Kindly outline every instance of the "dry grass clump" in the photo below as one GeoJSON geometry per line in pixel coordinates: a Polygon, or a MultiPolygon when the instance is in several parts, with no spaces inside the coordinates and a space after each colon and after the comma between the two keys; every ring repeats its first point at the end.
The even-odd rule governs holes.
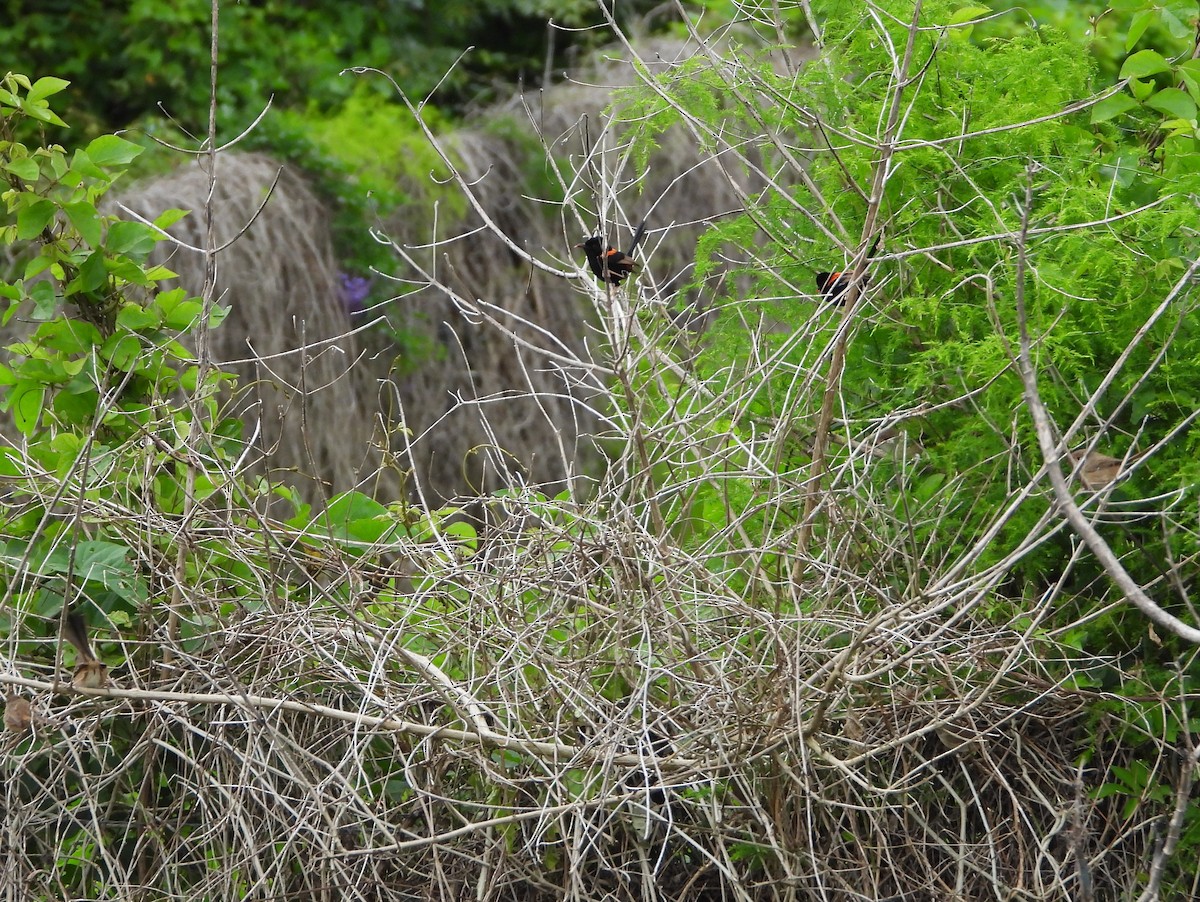
{"type": "MultiPolygon", "coordinates": [[[[327,212],[299,175],[276,161],[258,154],[221,155],[212,202],[214,241],[219,247],[242,235],[218,256],[216,296],[230,315],[212,334],[213,360],[239,376],[240,387],[231,409],[245,422],[247,437],[254,436],[259,470],[276,481],[295,485],[304,497],[318,503],[331,492],[345,490],[376,474],[379,459],[370,447],[377,416],[373,383],[359,362],[362,351],[341,298],[338,268],[331,245],[327,212]]],[[[205,246],[204,210],[209,193],[208,174],[192,163],[162,177],[127,188],[113,202],[148,220],[173,207],[193,211],[169,230],[174,237],[196,249],[205,246]]],[[[179,274],[179,281],[190,293],[199,294],[203,284],[203,254],[163,241],[156,251],[156,260],[179,274]]]]}

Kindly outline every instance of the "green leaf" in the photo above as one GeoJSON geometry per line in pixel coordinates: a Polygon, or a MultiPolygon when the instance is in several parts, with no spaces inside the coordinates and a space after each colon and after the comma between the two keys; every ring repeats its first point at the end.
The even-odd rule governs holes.
{"type": "Polygon", "coordinates": [[[85,353],[99,341],[99,332],[93,324],[57,318],[38,327],[36,334],[37,342],[43,347],[53,349],[65,355],[76,355],[85,353]]]}
{"type": "Polygon", "coordinates": [[[34,159],[27,157],[12,160],[5,165],[6,170],[27,182],[35,182],[38,178],[40,174],[40,169],[37,163],[34,159]]]}
{"type": "Polygon", "coordinates": [[[1186,92],[1177,88],[1166,88],[1159,91],[1146,101],[1146,105],[1165,114],[1178,118],[1188,120],[1195,118],[1197,113],[1197,105],[1186,92]]]}
{"type": "Polygon", "coordinates": [[[146,287],[151,287],[154,283],[147,276],[142,266],[127,256],[119,256],[109,261],[108,267],[111,275],[130,284],[146,287]]]}
{"type": "Polygon", "coordinates": [[[1139,11],[1133,17],[1126,37],[1125,48],[1126,52],[1130,52],[1140,39],[1146,30],[1155,20],[1158,16],[1158,11],[1153,9],[1139,11]]]}
{"type": "Polygon", "coordinates": [[[188,215],[190,211],[173,208],[164,211],[157,217],[153,221],[155,225],[161,229],[165,230],[188,215]]]}
{"type": "Polygon", "coordinates": [[[48,76],[41,78],[30,87],[27,94],[27,101],[32,102],[39,102],[50,96],[60,92],[70,85],[69,81],[59,78],[48,76]]]}
{"type": "Polygon", "coordinates": [[[52,222],[56,209],[55,205],[50,201],[43,198],[24,205],[17,213],[17,237],[21,240],[29,240],[39,235],[52,222]]]}
{"type": "Polygon", "coordinates": [[[1139,171],[1140,161],[1139,153],[1132,151],[1125,151],[1104,160],[1099,169],[1106,179],[1113,180],[1123,187],[1129,187],[1136,178],[1139,171]]]}
{"type": "Polygon", "coordinates": [[[82,176],[103,181],[107,181],[109,177],[104,171],[99,168],[83,150],[77,150],[73,156],[69,167],[70,171],[82,176]]]}
{"type": "Polygon", "coordinates": [[[164,307],[164,325],[171,329],[182,332],[189,331],[199,322],[203,307],[199,300],[189,299],[164,307]]]}
{"type": "Polygon", "coordinates": [[[355,491],[350,491],[336,497],[331,501],[324,514],[318,519],[326,519],[332,535],[337,535],[365,542],[376,542],[395,527],[395,522],[384,506],[370,497],[355,491]]]}
{"type": "Polygon", "coordinates": [[[1123,79],[1133,77],[1145,77],[1156,74],[1171,71],[1171,66],[1160,54],[1152,50],[1142,50],[1128,57],[1120,70],[1119,77],[1123,79]]]}
{"type": "Polygon", "coordinates": [[[136,258],[143,259],[150,253],[159,238],[156,232],[150,227],[142,223],[133,221],[117,221],[110,225],[105,245],[108,251],[115,254],[127,254],[136,258]]]}
{"type": "Polygon", "coordinates": [[[25,113],[32,119],[61,127],[67,127],[66,123],[52,111],[48,107],[25,104],[24,109],[25,113]]]}
{"type": "Polygon", "coordinates": [[[946,24],[950,26],[956,26],[991,13],[991,9],[987,7],[975,5],[960,8],[951,15],[946,24]]]}
{"type": "Polygon", "coordinates": [[[57,315],[58,309],[58,298],[54,283],[47,280],[35,283],[29,290],[29,297],[36,304],[32,317],[36,321],[45,321],[57,315]]]}
{"type": "Polygon", "coordinates": [[[178,277],[178,274],[163,266],[156,266],[146,269],[146,277],[152,281],[163,281],[178,277]]]}
{"type": "Polygon", "coordinates": [[[1130,95],[1123,93],[1117,93],[1092,107],[1091,121],[1093,124],[1106,121],[1137,107],[1137,103],[1130,95]]]}
{"type": "Polygon", "coordinates": [[[103,135],[90,142],[86,149],[87,156],[98,166],[125,166],[144,151],[141,147],[115,135],[103,135]]]}
{"type": "Polygon", "coordinates": [[[23,276],[24,279],[30,279],[44,271],[56,262],[52,252],[48,248],[44,248],[41,252],[27,263],[25,269],[23,276]]]}
{"type": "Polygon", "coordinates": [[[140,332],[158,327],[160,323],[159,317],[152,311],[134,303],[127,303],[120,310],[117,317],[117,325],[132,332],[140,332]]]}
{"type": "Polygon", "coordinates": [[[108,277],[103,251],[98,250],[89,256],[80,267],[78,275],[64,290],[67,295],[92,292],[104,285],[108,277]]]}
{"type": "Polygon", "coordinates": [[[77,202],[64,205],[63,209],[68,219],[90,248],[96,248],[101,244],[102,232],[100,217],[95,205],[87,202],[77,202]]]}
{"type": "Polygon", "coordinates": [[[1190,9],[1183,13],[1182,18],[1170,9],[1163,7],[1161,15],[1162,23],[1171,37],[1177,40],[1191,39],[1193,31],[1191,23],[1195,22],[1196,10],[1193,4],[1190,9]]]}
{"type": "Polygon", "coordinates": [[[23,435],[30,436],[36,430],[44,404],[45,396],[45,388],[40,383],[22,382],[14,386],[8,393],[6,399],[8,408],[12,414],[14,424],[23,435]]]}
{"type": "Polygon", "coordinates": [[[1156,88],[1156,84],[1152,81],[1146,81],[1136,78],[1132,78],[1129,82],[1129,88],[1135,99],[1140,103],[1144,103],[1154,92],[1156,88]]]}
{"type": "Polygon", "coordinates": [[[1183,136],[1200,137],[1200,131],[1196,119],[1169,119],[1164,121],[1160,124],[1159,128],[1168,132],[1174,137],[1183,136]]]}
{"type": "Polygon", "coordinates": [[[1200,59],[1195,60],[1189,60],[1180,66],[1176,71],[1184,85],[1193,99],[1200,103],[1200,59]]]}
{"type": "Polygon", "coordinates": [[[472,549],[476,548],[478,536],[475,526],[469,522],[464,520],[459,520],[448,523],[444,528],[445,534],[463,541],[466,545],[472,549]]]}
{"type": "Polygon", "coordinates": [[[104,344],[100,350],[100,357],[109,362],[118,371],[125,372],[130,370],[140,355],[141,345],[137,339],[128,333],[120,333],[110,337],[104,344]]]}
{"type": "MultiPolygon", "coordinates": [[[[59,392],[55,397],[52,403],[53,410],[60,421],[67,424],[80,425],[88,423],[95,418],[98,399],[98,393],[93,390],[89,392],[59,392]]],[[[67,435],[66,432],[59,435],[67,435]]]]}

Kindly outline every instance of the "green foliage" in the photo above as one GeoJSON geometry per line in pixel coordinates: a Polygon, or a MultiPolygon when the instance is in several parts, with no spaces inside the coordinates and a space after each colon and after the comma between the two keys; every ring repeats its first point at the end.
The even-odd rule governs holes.
{"type": "Polygon", "coordinates": [[[1115,79],[1125,56],[1138,47],[1153,48],[1169,57],[1178,57],[1191,52],[1196,6],[1191,0],[1119,0],[1110,3],[1099,0],[1036,0],[1032,3],[1013,0],[991,0],[984,5],[998,11],[1011,10],[1013,14],[976,26],[974,37],[984,41],[997,37],[1006,38],[1031,27],[1051,27],[1062,32],[1074,43],[1086,48],[1099,65],[1101,76],[1107,82],[1115,79]]]}
{"type": "MultiPolygon", "coordinates": [[[[923,79],[904,95],[904,131],[881,210],[885,226],[881,253],[938,248],[870,269],[880,310],[868,309],[856,325],[839,391],[840,417],[854,424],[902,410],[929,410],[905,420],[904,436],[920,454],[918,463],[877,462],[870,480],[893,499],[899,523],[912,511],[911,485],[933,486],[943,516],[918,519],[911,539],[939,562],[970,547],[1009,502],[1012,485],[1031,478],[1041,462],[1013,361],[1017,342],[1015,249],[1029,161],[1044,165],[1033,187],[1029,273],[1022,288],[1043,375],[1040,389],[1056,423],[1070,424],[1085,396],[1129,346],[1146,318],[1182,273],[1194,211],[1196,148],[1175,142],[1167,172],[1138,165],[1149,153],[1081,113],[1062,117],[1062,107],[1094,91],[1095,67],[1085,50],[1054,29],[1045,27],[979,43],[953,31],[924,30],[914,45],[914,68],[928,65],[923,79]],[[973,135],[959,146],[945,139],[965,130],[973,135]],[[1102,229],[1082,224],[1116,218],[1102,229]],[[1129,215],[1149,202],[1154,209],[1129,215]]],[[[796,397],[796,372],[805,372],[840,327],[840,312],[813,295],[812,273],[842,268],[843,251],[831,242],[843,222],[852,248],[866,213],[865,196],[848,185],[869,186],[877,161],[875,147],[848,137],[873,134],[886,117],[890,86],[860,74],[891,70],[886,46],[859,3],[821,4],[828,58],[785,80],[749,62],[770,100],[759,113],[785,146],[820,147],[828,135],[837,153],[815,153],[807,169],[822,199],[797,186],[791,199],[768,191],[748,216],[716,224],[699,244],[693,289],[701,292],[723,259],[749,259],[753,263],[735,273],[751,285],[750,298],[718,298],[715,306],[734,305],[740,314],[719,317],[697,366],[699,382],[710,392],[749,392],[739,417],[711,421],[713,440],[732,427],[745,443],[778,422],[792,422],[795,439],[779,457],[780,478],[802,482],[809,466],[809,416],[820,406],[820,395],[796,397]],[[774,352],[783,362],[749,394],[754,364],[774,352]]],[[[1198,405],[1190,361],[1200,352],[1200,331],[1182,314],[1161,325],[1133,352],[1097,412],[1113,434],[1142,432],[1141,447],[1162,436],[1198,405]],[[1168,335],[1171,366],[1154,362],[1168,335]]],[[[715,72],[659,79],[670,104],[651,96],[633,111],[643,148],[683,110],[699,121],[733,123],[722,108],[720,79],[715,72]]],[[[678,514],[698,544],[725,529],[724,503],[738,511],[738,496],[753,493],[734,483],[703,490],[678,514]]],[[[1147,487],[1165,491],[1186,484],[1197,441],[1192,433],[1160,453],[1147,487]]],[[[984,563],[1002,558],[1047,511],[1047,500],[1035,495],[1007,520],[984,563]]],[[[1022,559],[1022,574],[1035,585],[1057,570],[1066,549],[1053,540],[1022,559]]],[[[895,48],[904,46],[908,4],[896,3],[889,21],[895,48]]],[[[947,22],[955,5],[928,3],[925,22],[947,22]]],[[[1147,560],[1135,555],[1129,565],[1144,579],[1157,576],[1147,560]]],[[[800,511],[772,515],[775,528],[795,523],[800,511]]],[[[766,145],[766,170],[788,165],[766,145]]],[[[750,460],[730,451],[730,470],[751,467],[750,460]]],[[[1101,450],[1124,454],[1124,445],[1105,443],[1101,450]]],[[[833,467],[847,452],[835,445],[833,467]]]]}
{"type": "MultiPolygon", "coordinates": [[[[176,514],[183,512],[182,461],[194,417],[205,423],[211,454],[231,461],[239,430],[218,418],[216,392],[226,377],[214,370],[203,371],[179,339],[199,327],[203,304],[179,289],[162,291],[158,284],[174,274],[146,262],[163,229],[184,214],[169,210],[153,225],[101,215],[96,204],[141,149],[116,135],[99,136],[71,154],[55,143],[31,148],[15,139],[23,121],[66,127],[46,100],[68,86],[63,79],[45,78],[35,81],[10,73],[0,84],[0,170],[5,173],[0,243],[27,247],[20,278],[0,285],[0,295],[8,300],[5,322],[24,309],[38,326],[7,348],[11,356],[0,366],[3,406],[26,441],[23,455],[6,448],[0,466],[16,487],[10,497],[25,505],[39,497],[43,487],[19,488],[33,470],[75,485],[92,500],[176,514]],[[156,448],[152,465],[144,458],[147,440],[156,448]],[[177,404],[184,394],[196,400],[193,408],[177,404]]],[[[14,570],[25,547],[41,588],[18,602],[46,617],[62,606],[70,581],[111,617],[130,619],[147,601],[150,590],[129,561],[129,549],[100,529],[90,541],[62,544],[72,528],[57,520],[24,511],[5,520],[9,564],[14,570]]],[[[202,499],[216,488],[201,477],[193,495],[202,499]]],[[[209,323],[216,326],[223,314],[217,310],[209,323]]]]}
{"type": "MultiPolygon", "coordinates": [[[[587,0],[444,0],[433,10],[420,3],[350,4],[327,0],[299,4],[282,0],[262,0],[254,3],[223,3],[220,9],[220,71],[218,99],[225,128],[240,129],[273,97],[277,107],[330,112],[351,96],[353,83],[337,74],[348,66],[371,66],[389,72],[413,97],[423,97],[437,87],[443,100],[455,104],[483,99],[494,79],[512,85],[522,72],[542,72],[547,18],[567,27],[595,22],[595,6],[587,0]],[[477,49],[454,65],[469,45],[477,49]]],[[[162,108],[193,133],[204,133],[209,100],[211,0],[137,0],[131,3],[85,0],[63,6],[25,1],[12,5],[0,28],[0,43],[9,53],[5,64],[26,72],[56,72],[77,85],[73,118],[87,135],[126,125],[162,108]]],[[[652,4],[622,4],[622,18],[652,4]]],[[[571,36],[586,43],[587,32],[571,36]]]]}

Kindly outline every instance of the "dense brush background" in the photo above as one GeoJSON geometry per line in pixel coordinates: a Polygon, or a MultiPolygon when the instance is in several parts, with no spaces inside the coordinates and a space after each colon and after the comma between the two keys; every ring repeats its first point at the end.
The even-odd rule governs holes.
{"type": "MultiPolygon", "coordinates": [[[[39,724],[5,749],[3,890],[12,898],[229,899],[1105,899],[1197,894],[1200,811],[1192,799],[1197,665],[1190,636],[1150,626],[1064,521],[1027,404],[1021,348],[1032,354],[1057,439],[1137,461],[1120,485],[1072,496],[1148,597],[1181,622],[1196,623],[1196,448],[1194,146],[1148,139],[1185,104],[1176,94],[1106,116],[1061,111],[1113,87],[1127,52],[1157,46],[1172,63],[1146,80],[1186,95],[1196,34],[1176,3],[1087,22],[1094,4],[1041,3],[965,29],[992,10],[933,3],[660,6],[559,0],[442,2],[438,13],[391,4],[232,4],[222,10],[217,118],[225,141],[268,113],[215,163],[199,151],[209,108],[209,2],[88,3],[29,9],[0,29],[16,70],[74,80],[63,101],[74,147],[116,128],[148,149],[103,201],[118,218],[191,210],[169,233],[190,247],[220,246],[213,297],[230,312],[208,339],[213,359],[236,377],[219,404],[241,423],[244,451],[225,489],[189,514],[114,502],[120,473],[97,487],[34,466],[27,436],[5,422],[6,459],[21,461],[4,513],[6,682],[32,700],[39,724]],[[64,600],[84,606],[117,688],[101,699],[59,693],[55,630],[64,600]],[[597,285],[575,245],[594,233],[623,248],[645,218],[641,271],[618,290],[597,285]],[[55,596],[60,571],[34,560],[29,523],[56,552],[108,543],[122,554],[55,596]],[[817,269],[849,269],[872,245],[872,223],[883,239],[848,312],[814,296],[817,269]],[[922,22],[899,107],[902,148],[883,139],[915,7],[922,22]],[[1142,329],[1165,296],[1170,312],[1142,329]]],[[[153,254],[191,294],[204,291],[204,254],[164,241],[153,254]]],[[[28,304],[4,327],[14,343],[37,326],[28,304]]],[[[9,242],[0,263],[14,281],[30,249],[9,242]]]]}

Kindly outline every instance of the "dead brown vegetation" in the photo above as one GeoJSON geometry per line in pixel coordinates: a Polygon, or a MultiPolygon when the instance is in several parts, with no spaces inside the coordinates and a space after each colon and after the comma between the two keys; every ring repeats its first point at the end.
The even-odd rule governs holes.
{"type": "MultiPolygon", "coordinates": [[[[253,437],[260,473],[295,486],[314,503],[374,478],[381,462],[371,446],[379,423],[373,376],[362,363],[364,343],[354,333],[341,298],[337,263],[332,250],[327,213],[299,173],[260,154],[222,154],[212,197],[214,239],[218,247],[238,237],[217,259],[216,298],[230,311],[223,325],[212,332],[212,355],[217,364],[239,375],[239,391],[231,410],[245,422],[247,439],[253,437]]],[[[209,177],[197,160],[169,174],[122,191],[113,202],[148,220],[171,208],[192,212],[169,230],[173,236],[195,249],[205,246],[204,210],[209,196],[209,177]]],[[[190,293],[199,294],[203,281],[203,254],[163,241],[155,259],[179,274],[179,281],[190,293]]]]}

